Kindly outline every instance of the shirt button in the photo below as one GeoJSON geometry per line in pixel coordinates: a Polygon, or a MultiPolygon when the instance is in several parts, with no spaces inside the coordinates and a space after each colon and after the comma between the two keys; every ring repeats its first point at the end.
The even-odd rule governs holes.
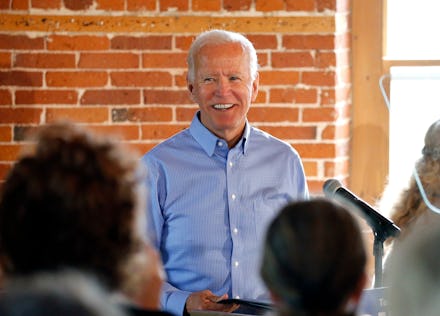
{"type": "Polygon", "coordinates": [[[232,167],[233,166],[233,162],[229,162],[229,166],[232,167]]]}
{"type": "Polygon", "coordinates": [[[220,141],[218,141],[217,144],[220,148],[221,147],[223,146],[223,143],[220,141]]]}
{"type": "Polygon", "coordinates": [[[240,297],[241,296],[237,295],[236,294],[235,299],[240,299],[240,297]]]}
{"type": "Polygon", "coordinates": [[[237,261],[235,261],[234,264],[235,267],[238,267],[239,266],[239,262],[237,261]]]}
{"type": "Polygon", "coordinates": [[[235,200],[236,199],[236,195],[234,194],[231,195],[232,200],[235,200]]]}
{"type": "Polygon", "coordinates": [[[238,234],[238,229],[236,228],[234,228],[233,231],[234,234],[238,234]]]}

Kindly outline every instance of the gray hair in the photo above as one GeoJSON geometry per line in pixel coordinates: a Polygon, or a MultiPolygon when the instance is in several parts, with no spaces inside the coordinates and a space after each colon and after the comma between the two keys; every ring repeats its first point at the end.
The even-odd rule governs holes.
{"type": "Polygon", "coordinates": [[[249,56],[250,70],[250,75],[253,80],[257,77],[258,65],[258,60],[256,51],[252,43],[243,35],[239,33],[224,30],[215,29],[206,31],[198,35],[192,44],[189,50],[187,59],[188,69],[188,73],[187,77],[189,82],[193,82],[195,78],[195,58],[197,54],[203,46],[210,44],[240,43],[245,51],[249,56]]]}

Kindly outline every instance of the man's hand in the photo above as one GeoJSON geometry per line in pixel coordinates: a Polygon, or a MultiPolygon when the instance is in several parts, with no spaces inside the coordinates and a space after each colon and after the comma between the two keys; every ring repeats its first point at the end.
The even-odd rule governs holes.
{"type": "Polygon", "coordinates": [[[222,296],[217,296],[213,294],[210,290],[205,290],[203,291],[195,292],[191,294],[187,299],[186,303],[185,308],[188,313],[195,310],[206,310],[226,312],[231,312],[237,309],[240,306],[237,304],[220,304],[216,302],[229,298],[227,294],[223,294],[222,296]]]}

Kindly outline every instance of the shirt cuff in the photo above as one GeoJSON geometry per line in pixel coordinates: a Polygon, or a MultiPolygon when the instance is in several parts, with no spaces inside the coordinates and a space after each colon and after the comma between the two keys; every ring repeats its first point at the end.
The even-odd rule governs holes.
{"type": "Polygon", "coordinates": [[[174,291],[170,293],[169,294],[168,298],[164,307],[165,310],[177,316],[181,316],[184,314],[184,310],[186,302],[187,299],[190,294],[190,292],[182,291],[174,291]]]}

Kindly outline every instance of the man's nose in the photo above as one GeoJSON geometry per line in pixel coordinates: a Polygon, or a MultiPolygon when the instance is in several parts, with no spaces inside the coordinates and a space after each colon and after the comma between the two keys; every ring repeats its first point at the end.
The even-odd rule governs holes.
{"type": "Polygon", "coordinates": [[[230,80],[224,79],[226,78],[222,78],[218,80],[217,84],[217,88],[216,90],[217,94],[221,95],[225,95],[229,93],[231,89],[231,85],[229,81],[230,80]]]}

